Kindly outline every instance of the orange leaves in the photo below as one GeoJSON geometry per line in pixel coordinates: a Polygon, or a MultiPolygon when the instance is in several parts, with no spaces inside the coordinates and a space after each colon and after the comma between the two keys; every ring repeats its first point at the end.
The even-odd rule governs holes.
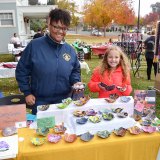
{"type": "Polygon", "coordinates": [[[126,25],[129,24],[129,25],[134,23],[135,17],[134,12],[131,6],[132,0],[93,0],[91,3],[86,6],[85,13],[85,22],[87,22],[93,26],[95,25],[97,27],[102,27],[106,26],[112,22],[113,19],[115,23],[124,24],[126,25]]]}

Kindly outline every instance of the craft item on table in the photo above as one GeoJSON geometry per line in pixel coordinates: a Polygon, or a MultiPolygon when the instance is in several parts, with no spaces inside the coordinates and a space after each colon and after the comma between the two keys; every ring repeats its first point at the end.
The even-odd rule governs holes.
{"type": "Polygon", "coordinates": [[[133,117],[135,121],[137,121],[141,120],[141,115],[138,114],[134,114],[133,117]]]}
{"type": "Polygon", "coordinates": [[[27,127],[31,127],[30,126],[36,119],[36,115],[33,115],[28,113],[26,114],[27,120],[27,127]]]}
{"type": "Polygon", "coordinates": [[[115,116],[111,113],[102,113],[102,117],[104,120],[108,120],[108,121],[113,119],[114,117],[115,116]]]}
{"type": "Polygon", "coordinates": [[[67,107],[68,107],[68,106],[72,101],[72,100],[69,96],[69,98],[64,99],[63,98],[62,103],[61,103],[56,106],[60,109],[63,109],[67,107]]]}
{"type": "Polygon", "coordinates": [[[140,134],[142,131],[139,127],[135,126],[133,127],[132,127],[128,129],[131,134],[136,135],[140,134]]]}
{"type": "Polygon", "coordinates": [[[86,111],[86,115],[89,116],[94,116],[98,113],[95,111],[94,110],[94,109],[90,109],[86,111]]]}
{"type": "Polygon", "coordinates": [[[125,128],[121,127],[119,129],[115,130],[114,131],[115,135],[122,137],[125,136],[127,130],[125,128]]]}
{"type": "Polygon", "coordinates": [[[104,99],[109,103],[113,103],[117,100],[119,96],[115,93],[116,94],[109,94],[111,95],[107,98],[104,99]]]}
{"type": "Polygon", "coordinates": [[[125,96],[121,96],[120,98],[121,102],[127,103],[132,99],[129,97],[125,96]]]}
{"type": "Polygon", "coordinates": [[[88,132],[85,133],[80,136],[80,139],[86,142],[90,141],[94,136],[95,135],[93,135],[88,132]]]}
{"type": "Polygon", "coordinates": [[[64,123],[63,123],[59,125],[55,125],[54,130],[55,133],[60,133],[61,134],[62,133],[63,134],[66,130],[67,129],[64,125],[64,123]]]}
{"type": "Polygon", "coordinates": [[[58,143],[62,138],[62,136],[58,134],[48,134],[47,138],[49,142],[54,143],[58,143]]]}
{"type": "Polygon", "coordinates": [[[4,141],[0,141],[0,152],[6,151],[9,150],[9,146],[10,147],[8,143],[4,141]]]}
{"type": "Polygon", "coordinates": [[[150,126],[152,122],[149,120],[145,120],[140,123],[142,126],[150,126]]]}
{"type": "Polygon", "coordinates": [[[98,131],[97,133],[97,136],[104,139],[109,137],[111,133],[106,130],[102,131],[98,131]]]}
{"type": "Polygon", "coordinates": [[[119,113],[124,109],[120,108],[115,108],[117,109],[113,109],[111,110],[115,113],[119,113]]]}
{"type": "Polygon", "coordinates": [[[55,125],[55,117],[53,116],[49,117],[39,118],[37,120],[37,128],[53,128],[55,125]]]}
{"type": "Polygon", "coordinates": [[[110,91],[115,89],[115,85],[114,84],[112,85],[106,85],[105,83],[101,82],[100,85],[106,89],[108,91],[110,91]]]}
{"type": "Polygon", "coordinates": [[[9,136],[16,134],[17,134],[17,128],[14,126],[10,126],[12,127],[7,127],[2,130],[2,135],[6,137],[9,136]]]}
{"type": "Polygon", "coordinates": [[[70,143],[74,142],[77,138],[76,134],[71,134],[65,133],[64,135],[64,139],[65,141],[70,143]]]}
{"type": "Polygon", "coordinates": [[[49,128],[44,128],[46,127],[42,128],[37,128],[36,131],[37,136],[38,135],[47,136],[47,135],[49,132],[49,128]]]}
{"type": "Polygon", "coordinates": [[[47,110],[50,106],[49,103],[48,105],[44,105],[38,106],[38,110],[43,111],[47,110]]]}
{"type": "Polygon", "coordinates": [[[77,84],[79,85],[74,85],[73,87],[73,91],[72,98],[74,101],[78,100],[82,97],[84,97],[85,84],[80,84],[82,85],[77,84]]]}
{"type": "Polygon", "coordinates": [[[82,97],[78,100],[74,101],[74,104],[77,106],[81,106],[85,104],[89,101],[90,97],[89,95],[82,97]]]}
{"type": "Polygon", "coordinates": [[[110,93],[109,98],[114,99],[115,99],[115,100],[119,98],[119,95],[115,93],[116,94],[111,94],[110,93]]]}
{"type": "Polygon", "coordinates": [[[90,122],[95,123],[99,123],[101,121],[101,117],[99,116],[89,116],[89,118],[88,118],[90,122]]]}
{"type": "Polygon", "coordinates": [[[156,127],[150,126],[142,126],[142,130],[147,133],[152,133],[156,132],[156,127]]]}
{"type": "Polygon", "coordinates": [[[73,113],[74,116],[79,117],[83,117],[87,114],[86,113],[85,111],[75,110],[73,113]]]}
{"type": "Polygon", "coordinates": [[[128,114],[127,112],[119,112],[121,113],[117,113],[117,116],[120,118],[125,118],[129,115],[128,114]]]}
{"type": "Polygon", "coordinates": [[[83,118],[76,119],[76,123],[81,124],[85,124],[88,120],[88,118],[82,117],[83,118]]]}
{"type": "Polygon", "coordinates": [[[39,146],[43,144],[44,144],[46,139],[44,138],[37,138],[33,137],[35,138],[31,138],[31,143],[35,145],[35,146],[39,146]]]}
{"type": "MultiPolygon", "coordinates": [[[[147,113],[149,113],[145,115],[145,119],[148,120],[154,120],[156,117],[155,113],[154,115],[155,111],[156,110],[150,109],[148,109],[147,113]]],[[[142,115],[143,117],[144,112],[144,110],[142,115]]]]}
{"type": "Polygon", "coordinates": [[[160,119],[155,119],[157,120],[153,120],[152,123],[153,126],[160,126],[160,119]]]}

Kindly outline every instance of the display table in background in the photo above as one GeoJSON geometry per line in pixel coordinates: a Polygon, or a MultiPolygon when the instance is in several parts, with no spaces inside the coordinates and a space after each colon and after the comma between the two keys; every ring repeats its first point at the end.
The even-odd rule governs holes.
{"type": "Polygon", "coordinates": [[[15,67],[17,64],[17,62],[4,62],[0,63],[0,78],[8,78],[15,77],[15,73],[16,67],[15,67]],[[5,63],[6,67],[4,65],[5,63]],[[8,64],[8,68],[7,66],[8,64]],[[13,64],[13,68],[12,66],[13,64]]]}
{"type": "MultiPolygon", "coordinates": [[[[123,137],[118,137],[113,134],[107,139],[101,139],[96,136],[89,142],[82,142],[79,137],[74,143],[68,143],[64,141],[64,138],[59,142],[57,144],[53,144],[49,142],[47,142],[41,146],[34,146],[31,142],[31,137],[36,137],[35,130],[31,130],[27,128],[18,129],[18,136],[24,138],[25,141],[19,142],[19,148],[18,155],[16,159],[17,160],[54,160],[52,159],[59,160],[65,160],[63,159],[70,160],[156,160],[157,155],[160,144],[160,133],[146,134],[148,133],[142,133],[139,135],[132,135],[128,133],[123,137]]],[[[53,134],[53,129],[49,131],[53,134]]]]}
{"type": "Polygon", "coordinates": [[[91,46],[91,51],[92,49],[93,54],[98,55],[104,55],[108,47],[107,45],[102,45],[104,46],[91,46]]]}

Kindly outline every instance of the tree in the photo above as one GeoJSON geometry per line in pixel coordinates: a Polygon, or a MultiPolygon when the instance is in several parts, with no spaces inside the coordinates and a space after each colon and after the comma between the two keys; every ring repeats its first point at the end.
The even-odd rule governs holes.
{"type": "Polygon", "coordinates": [[[77,10],[77,5],[76,7],[75,2],[70,2],[67,0],[60,0],[62,1],[57,1],[56,3],[58,6],[58,8],[65,9],[69,11],[71,15],[72,19],[71,24],[71,26],[75,26],[76,28],[76,34],[77,32],[77,27],[79,23],[79,17],[75,15],[78,13],[77,10]]]}
{"type": "Polygon", "coordinates": [[[159,15],[158,13],[154,12],[155,13],[150,13],[145,16],[144,19],[144,24],[146,25],[150,24],[154,24],[158,21],[159,15]]]}
{"type": "MultiPolygon", "coordinates": [[[[133,9],[131,6],[131,0],[91,0],[89,4],[84,8],[84,12],[85,18],[84,16],[84,21],[92,26],[96,26],[97,28],[104,27],[104,30],[106,30],[106,27],[113,21],[119,24],[123,24],[128,25],[134,24],[134,18],[135,18],[133,9]]],[[[104,35],[105,37],[105,33],[104,31],[104,35]]]]}

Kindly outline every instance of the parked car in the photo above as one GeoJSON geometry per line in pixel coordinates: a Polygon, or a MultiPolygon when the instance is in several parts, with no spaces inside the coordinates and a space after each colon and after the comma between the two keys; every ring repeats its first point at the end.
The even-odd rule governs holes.
{"type": "Polygon", "coordinates": [[[93,30],[92,33],[93,36],[102,36],[102,33],[101,32],[97,30],[93,30]]]}

